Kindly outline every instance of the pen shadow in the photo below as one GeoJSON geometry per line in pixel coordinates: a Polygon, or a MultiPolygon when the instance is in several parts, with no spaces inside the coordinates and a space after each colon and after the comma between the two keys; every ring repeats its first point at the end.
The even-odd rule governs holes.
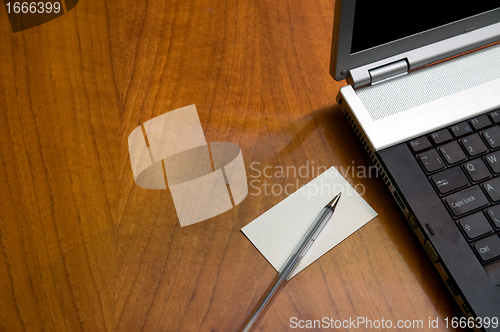
{"type": "MultiPolygon", "coordinates": [[[[350,166],[362,166],[365,170],[370,167],[374,167],[367,153],[341,110],[339,104],[335,104],[318,110],[306,116],[297,124],[286,130],[298,130],[289,143],[278,153],[283,154],[291,154],[318,129],[322,131],[326,145],[324,150],[328,151],[330,161],[332,166],[336,166],[339,171],[353,187],[358,184],[367,189],[367,193],[360,194],[374,210],[379,212],[379,217],[369,223],[373,228],[375,224],[382,226],[383,230],[403,259],[407,266],[426,293],[428,299],[443,318],[453,312],[460,316],[461,312],[446,288],[444,283],[428,258],[418,240],[411,230],[384,182],[379,176],[366,176],[366,172],[360,177],[358,172],[345,170],[350,166]],[[441,301],[444,297],[449,299],[446,304],[441,301]],[[435,291],[439,287],[439,294],[435,291]]],[[[380,246],[372,250],[381,250],[380,246]]]]}

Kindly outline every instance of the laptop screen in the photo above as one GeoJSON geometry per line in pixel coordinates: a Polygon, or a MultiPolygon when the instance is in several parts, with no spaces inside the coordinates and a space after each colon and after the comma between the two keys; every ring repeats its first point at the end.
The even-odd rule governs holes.
{"type": "MultiPolygon", "coordinates": [[[[423,1],[414,2],[413,6],[407,2],[393,1],[356,0],[351,50],[351,54],[358,52],[431,29],[495,9],[500,7],[500,2],[496,0],[485,0],[466,2],[459,2],[455,0],[423,1]]],[[[471,30],[475,27],[471,26],[471,30]]]]}

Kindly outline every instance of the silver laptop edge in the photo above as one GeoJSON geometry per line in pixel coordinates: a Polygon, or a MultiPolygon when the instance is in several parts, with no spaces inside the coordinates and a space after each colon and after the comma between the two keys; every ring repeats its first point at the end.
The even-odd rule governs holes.
{"type": "Polygon", "coordinates": [[[360,130],[364,133],[372,151],[377,151],[425,134],[480,114],[500,107],[500,50],[500,43],[488,48],[398,77],[386,82],[369,86],[356,90],[349,86],[344,87],[339,91],[342,98],[347,104],[351,112],[351,116],[355,118],[359,124],[360,130]],[[491,67],[483,64],[494,63],[499,65],[491,67]],[[456,77],[465,77],[462,81],[456,77]]]}

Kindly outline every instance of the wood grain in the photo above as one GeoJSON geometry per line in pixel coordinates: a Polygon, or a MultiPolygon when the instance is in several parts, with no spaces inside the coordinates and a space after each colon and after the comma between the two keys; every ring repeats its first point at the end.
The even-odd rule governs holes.
{"type": "MultiPolygon", "coordinates": [[[[253,169],[283,166],[367,167],[371,164],[335,102],[335,95],[344,82],[335,82],[328,73],[334,6],[333,1],[238,1],[212,2],[204,0],[169,1],[83,1],[62,17],[40,26],[13,34],[5,11],[0,12],[0,309],[0,331],[236,331],[276,273],[240,231],[242,227],[286,197],[285,193],[266,195],[253,187],[245,200],[235,208],[209,220],[181,229],[169,190],[146,190],[135,186],[128,156],[127,134],[144,122],[170,110],[196,103],[207,141],[234,142],[241,147],[249,180],[262,190],[267,186],[303,185],[313,178],[313,174],[267,178],[253,169]]],[[[290,331],[290,318],[308,319],[366,317],[373,320],[421,320],[440,318],[440,330],[445,330],[443,319],[461,314],[408,227],[381,179],[348,172],[344,176],[364,191],[363,196],[380,215],[287,284],[258,326],[261,331],[290,331]]]]}

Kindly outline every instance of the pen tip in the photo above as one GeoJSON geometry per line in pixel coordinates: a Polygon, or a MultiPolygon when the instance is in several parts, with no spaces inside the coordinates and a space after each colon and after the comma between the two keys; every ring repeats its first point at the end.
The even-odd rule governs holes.
{"type": "Polygon", "coordinates": [[[334,210],[335,208],[338,203],[338,202],[340,199],[342,193],[341,192],[335,196],[327,205],[328,206],[332,207],[334,210]]]}

